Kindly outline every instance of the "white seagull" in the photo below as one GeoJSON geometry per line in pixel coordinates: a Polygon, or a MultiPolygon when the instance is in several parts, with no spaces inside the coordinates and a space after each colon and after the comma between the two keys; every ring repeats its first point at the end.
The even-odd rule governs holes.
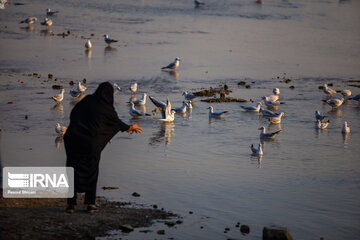
{"type": "Polygon", "coordinates": [[[255,106],[241,106],[241,109],[242,107],[245,111],[252,112],[259,112],[262,105],[260,102],[255,106]]]}
{"type": "Polygon", "coordinates": [[[274,95],[276,94],[268,96],[267,95],[266,100],[275,102],[278,101],[279,101],[279,95],[274,95]]]}
{"type": "Polygon", "coordinates": [[[327,122],[322,122],[319,120],[317,120],[315,127],[317,129],[326,129],[330,121],[331,120],[325,121],[327,122]]]}
{"type": "Polygon", "coordinates": [[[108,34],[105,34],[104,37],[104,41],[110,46],[111,43],[118,42],[118,40],[113,39],[109,38],[108,34]]]}
{"type": "Polygon", "coordinates": [[[320,120],[322,122],[325,118],[326,117],[328,116],[322,115],[320,114],[319,110],[316,110],[315,113],[316,120],[320,120]]]}
{"type": "Polygon", "coordinates": [[[209,108],[208,106],[209,112],[209,117],[221,117],[226,113],[229,111],[215,112],[214,113],[213,108],[211,105],[209,108]]]}
{"type": "Polygon", "coordinates": [[[146,104],[146,101],[147,93],[144,93],[142,98],[131,102],[132,103],[134,103],[136,105],[141,105],[142,106],[146,104]]]}
{"type": "Polygon", "coordinates": [[[280,94],[280,92],[279,88],[274,88],[273,90],[273,94],[278,95],[280,94]]]}
{"type": "Polygon", "coordinates": [[[44,21],[40,23],[41,25],[49,27],[52,26],[53,23],[51,19],[47,18],[44,18],[44,21]]]}
{"type": "Polygon", "coordinates": [[[47,8],[46,11],[46,15],[48,16],[52,16],[56,15],[59,11],[51,11],[50,8],[47,8]]]}
{"type": "Polygon", "coordinates": [[[270,110],[264,109],[265,108],[260,108],[260,112],[261,112],[263,116],[268,117],[274,117],[279,116],[279,113],[276,113],[270,110]]]}
{"type": "Polygon", "coordinates": [[[192,93],[188,93],[186,90],[182,95],[184,96],[186,100],[194,100],[198,97],[196,96],[192,93]]]}
{"type": "Polygon", "coordinates": [[[87,40],[86,44],[85,42],[85,48],[87,49],[91,49],[92,48],[92,44],[90,40],[87,40]]]}
{"type": "Polygon", "coordinates": [[[171,108],[171,104],[168,98],[166,104],[161,101],[158,100],[150,96],[149,95],[149,99],[153,102],[154,105],[160,109],[162,116],[163,117],[159,120],[165,122],[171,122],[174,120],[175,116],[175,110],[172,110],[171,108]]]}
{"type": "Polygon", "coordinates": [[[349,133],[350,133],[350,127],[348,127],[347,121],[344,121],[344,123],[342,127],[342,133],[346,134],[349,133]]]}
{"type": "Polygon", "coordinates": [[[173,110],[177,113],[185,113],[187,108],[187,104],[184,100],[182,103],[182,106],[177,108],[173,108],[172,110],[173,110]]]}
{"type": "Polygon", "coordinates": [[[150,116],[151,115],[140,111],[136,109],[135,110],[134,103],[131,102],[129,112],[130,115],[134,117],[146,116],[150,116]]]}
{"type": "Polygon", "coordinates": [[[329,88],[327,84],[324,84],[323,87],[323,92],[328,95],[331,95],[336,93],[336,91],[330,88],[329,88]]]}
{"type": "Polygon", "coordinates": [[[135,81],[135,83],[131,84],[129,90],[130,88],[131,94],[135,94],[137,90],[138,85],[135,81]]]}
{"type": "MultiPolygon", "coordinates": [[[[273,101],[271,100],[267,97],[263,96],[262,98],[266,106],[272,107],[277,106],[281,103],[278,101],[273,101]]],[[[271,95],[274,96],[276,95],[271,95]]]]}
{"type": "Polygon", "coordinates": [[[171,63],[165,67],[160,68],[162,69],[167,69],[174,70],[178,68],[179,67],[180,59],[181,58],[176,57],[174,61],[174,62],[171,63]]]}
{"type": "Polygon", "coordinates": [[[86,92],[84,91],[88,88],[86,86],[82,85],[80,81],[79,81],[77,86],[77,90],[81,92],[86,92]]]}
{"type": "Polygon", "coordinates": [[[273,117],[271,117],[268,119],[270,123],[279,124],[281,123],[281,119],[284,115],[284,114],[282,111],[279,116],[273,117]]]}
{"type": "Polygon", "coordinates": [[[32,24],[37,21],[37,18],[35,17],[31,17],[27,18],[19,23],[25,23],[29,25],[32,24]]]}
{"type": "Polygon", "coordinates": [[[52,99],[58,103],[59,103],[63,100],[64,96],[65,89],[64,91],[64,89],[61,89],[60,93],[52,97],[52,99]]]}
{"type": "Polygon", "coordinates": [[[350,94],[352,94],[350,90],[346,89],[342,90],[341,89],[341,93],[344,97],[348,97],[352,95],[350,94]]]}
{"type": "Polygon", "coordinates": [[[275,137],[275,135],[276,135],[282,131],[281,129],[275,132],[266,133],[266,130],[264,126],[260,128],[257,130],[261,130],[260,134],[260,138],[266,138],[270,139],[275,137]]]}
{"type": "Polygon", "coordinates": [[[80,95],[83,93],[77,90],[73,89],[74,90],[70,90],[70,95],[75,98],[80,96],[80,95]]]}
{"type": "Polygon", "coordinates": [[[333,99],[327,100],[326,103],[330,105],[332,108],[336,108],[340,107],[343,103],[344,102],[344,98],[339,99],[335,98],[333,99]]]}
{"type": "Polygon", "coordinates": [[[59,136],[64,136],[64,135],[66,132],[68,127],[64,126],[62,126],[58,123],[56,123],[55,128],[56,134],[57,132],[59,136]]]}
{"type": "Polygon", "coordinates": [[[121,91],[121,89],[116,82],[115,84],[114,82],[113,86],[114,90],[114,94],[115,94],[120,91],[121,91]]]}
{"type": "Polygon", "coordinates": [[[257,150],[253,145],[253,143],[250,147],[253,155],[259,155],[259,156],[263,155],[262,145],[261,143],[259,144],[257,150]]]}

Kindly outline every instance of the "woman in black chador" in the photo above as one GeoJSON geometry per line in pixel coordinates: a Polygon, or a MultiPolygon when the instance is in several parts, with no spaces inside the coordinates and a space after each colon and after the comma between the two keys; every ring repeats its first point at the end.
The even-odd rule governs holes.
{"type": "Polygon", "coordinates": [[[130,126],[121,121],[118,117],[113,105],[114,100],[113,87],[108,81],[100,84],[94,94],[87,96],[77,104],[73,109],[70,116],[70,124],[64,137],[65,146],[67,158],[66,166],[74,168],[75,184],[74,198],[68,198],[68,206],[66,210],[69,213],[74,212],[74,205],[76,205],[76,194],[79,192],[85,192],[85,204],[88,204],[88,211],[92,212],[97,210],[95,203],[96,193],[96,188],[99,170],[99,163],[102,151],[106,145],[114,136],[117,132],[122,131],[141,133],[142,129],[136,124],[130,126]]]}

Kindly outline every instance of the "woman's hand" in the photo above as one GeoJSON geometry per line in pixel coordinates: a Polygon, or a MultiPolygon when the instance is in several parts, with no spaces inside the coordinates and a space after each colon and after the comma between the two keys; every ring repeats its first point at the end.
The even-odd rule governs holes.
{"type": "Polygon", "coordinates": [[[128,132],[132,133],[131,134],[135,132],[136,133],[142,133],[142,128],[141,128],[137,125],[139,125],[139,123],[135,123],[137,124],[130,125],[129,129],[126,131],[128,132]]]}

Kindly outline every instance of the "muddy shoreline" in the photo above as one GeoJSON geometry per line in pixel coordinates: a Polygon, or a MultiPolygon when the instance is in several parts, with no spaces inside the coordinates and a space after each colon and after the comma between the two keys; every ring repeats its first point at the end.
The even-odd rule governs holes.
{"type": "Polygon", "coordinates": [[[115,230],[119,230],[125,225],[135,229],[141,227],[149,227],[157,221],[170,220],[176,224],[176,220],[179,220],[179,216],[170,212],[162,210],[135,206],[131,203],[115,202],[109,201],[102,197],[97,197],[97,203],[99,206],[99,211],[95,213],[91,214],[86,211],[86,205],[82,204],[84,196],[80,195],[78,201],[75,213],[71,214],[65,213],[66,199],[18,199],[0,198],[0,224],[1,232],[0,239],[94,239],[97,237],[106,236],[108,231],[115,230]]]}

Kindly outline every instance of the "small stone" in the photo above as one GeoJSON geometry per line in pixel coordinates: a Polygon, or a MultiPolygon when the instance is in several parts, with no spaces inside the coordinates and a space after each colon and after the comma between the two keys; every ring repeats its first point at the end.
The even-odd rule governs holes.
{"type": "Polygon", "coordinates": [[[191,211],[189,211],[189,214],[193,214],[193,212],[191,211]]]}
{"type": "Polygon", "coordinates": [[[227,87],[229,86],[225,84],[224,86],[224,90],[226,91],[230,88],[227,87]]]}
{"type": "Polygon", "coordinates": [[[141,230],[138,232],[145,233],[149,233],[154,231],[148,230],[141,230]]]}
{"type": "Polygon", "coordinates": [[[200,225],[200,229],[203,229],[205,227],[201,226],[200,225]]]}
{"type": "Polygon", "coordinates": [[[91,33],[91,37],[95,36],[95,34],[93,33],[91,33]]]}
{"type": "Polygon", "coordinates": [[[157,209],[158,207],[155,203],[153,206],[154,209],[157,209]]]}
{"type": "Polygon", "coordinates": [[[85,84],[86,84],[87,81],[85,77],[83,80],[84,85],[85,84]]]}
{"type": "Polygon", "coordinates": [[[130,232],[134,230],[134,229],[130,224],[126,224],[124,225],[120,225],[119,227],[122,232],[130,232]]]}
{"type": "Polygon", "coordinates": [[[286,79],[285,82],[286,84],[291,82],[293,80],[289,79],[286,79]]]}
{"type": "Polygon", "coordinates": [[[157,234],[162,235],[163,235],[165,234],[165,230],[159,230],[158,229],[157,234]]]}
{"type": "Polygon", "coordinates": [[[295,86],[291,86],[288,88],[292,89],[295,89],[295,86]]]}
{"type": "Polygon", "coordinates": [[[165,221],[165,225],[169,226],[167,227],[171,227],[175,226],[176,223],[171,221],[167,221],[166,223],[165,221]]]}
{"type": "Polygon", "coordinates": [[[333,83],[328,83],[330,84],[326,84],[329,86],[333,86],[333,83]]]}
{"type": "Polygon", "coordinates": [[[50,79],[54,78],[53,77],[53,74],[50,74],[49,72],[48,77],[50,79]]]}
{"type": "Polygon", "coordinates": [[[134,192],[132,194],[133,197],[140,197],[142,195],[138,194],[140,193],[134,192]]]}
{"type": "Polygon", "coordinates": [[[52,88],[55,89],[63,89],[63,85],[59,84],[61,85],[53,85],[52,88]]]}
{"type": "Polygon", "coordinates": [[[230,228],[225,228],[225,231],[230,231],[230,228]]]}
{"type": "Polygon", "coordinates": [[[240,229],[241,233],[245,234],[249,234],[250,233],[250,229],[249,226],[245,225],[241,225],[240,229]]]}
{"type": "Polygon", "coordinates": [[[264,227],[263,230],[263,240],[291,240],[293,239],[289,232],[286,228],[276,226],[272,226],[270,227],[264,227]]]}
{"type": "Polygon", "coordinates": [[[69,83],[71,86],[75,84],[74,81],[71,80],[69,83]]]}
{"type": "Polygon", "coordinates": [[[38,73],[33,73],[34,76],[38,76],[38,73]]]}
{"type": "Polygon", "coordinates": [[[238,82],[238,85],[246,85],[246,82],[245,81],[242,81],[238,82]]]}
{"type": "Polygon", "coordinates": [[[248,89],[250,89],[252,87],[249,85],[244,86],[248,89]]]}
{"type": "Polygon", "coordinates": [[[28,119],[28,115],[25,115],[25,119],[27,120],[28,119]]]}
{"type": "Polygon", "coordinates": [[[184,222],[182,220],[178,220],[177,219],[176,224],[182,224],[184,222]]]}
{"type": "Polygon", "coordinates": [[[69,29],[67,32],[68,35],[72,33],[71,32],[69,29]]]}

